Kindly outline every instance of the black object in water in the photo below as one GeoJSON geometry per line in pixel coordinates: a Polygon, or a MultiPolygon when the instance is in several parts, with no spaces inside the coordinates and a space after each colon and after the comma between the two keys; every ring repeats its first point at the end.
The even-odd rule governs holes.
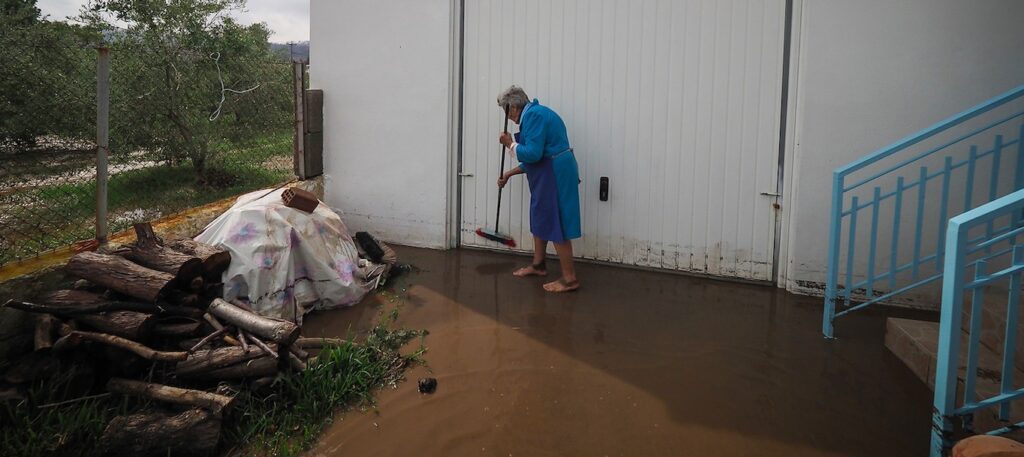
{"type": "Polygon", "coordinates": [[[431,394],[435,392],[437,387],[437,378],[421,378],[418,382],[419,393],[431,394]]]}

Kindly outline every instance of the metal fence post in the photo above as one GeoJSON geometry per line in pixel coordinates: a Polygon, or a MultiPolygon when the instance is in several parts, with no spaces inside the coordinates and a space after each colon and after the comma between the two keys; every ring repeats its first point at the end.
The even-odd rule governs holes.
{"type": "Polygon", "coordinates": [[[110,50],[106,45],[102,44],[97,47],[98,52],[97,69],[97,151],[96,174],[97,185],[96,194],[96,238],[101,244],[106,243],[108,235],[107,217],[108,213],[108,165],[109,143],[109,104],[110,50]]]}
{"type": "Polygon", "coordinates": [[[305,159],[305,122],[304,118],[305,106],[304,100],[305,94],[305,64],[300,61],[293,61],[294,105],[294,117],[295,121],[294,134],[294,150],[293,159],[295,175],[300,179],[304,179],[307,177],[305,159]]]}
{"type": "MultiPolygon", "coordinates": [[[[839,254],[840,249],[843,211],[844,176],[836,171],[833,176],[833,186],[830,222],[830,232],[825,298],[823,314],[822,332],[826,338],[834,338],[834,322],[838,297],[839,254]]],[[[850,288],[850,283],[845,286],[850,288]]],[[[851,237],[856,236],[852,232],[851,237]]]]}

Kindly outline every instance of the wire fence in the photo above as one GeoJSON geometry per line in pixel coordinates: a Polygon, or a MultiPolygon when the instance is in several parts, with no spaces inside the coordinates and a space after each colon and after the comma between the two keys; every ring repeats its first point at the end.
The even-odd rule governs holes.
{"type": "MultiPolygon", "coordinates": [[[[238,194],[282,183],[293,178],[293,64],[288,56],[275,53],[181,49],[151,49],[128,42],[109,47],[109,137],[106,221],[111,234],[137,224],[238,194]]],[[[0,265],[34,256],[97,236],[97,102],[97,67],[99,56],[96,46],[70,41],[57,42],[42,40],[7,42],[0,35],[4,63],[0,68],[0,265]]]]}

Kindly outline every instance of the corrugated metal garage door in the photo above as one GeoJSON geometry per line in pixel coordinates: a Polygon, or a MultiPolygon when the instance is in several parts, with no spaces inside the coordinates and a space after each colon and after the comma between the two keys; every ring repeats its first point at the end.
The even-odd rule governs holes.
{"type": "MultiPolygon", "coordinates": [[[[577,253],[584,258],[758,280],[771,280],[775,224],[774,198],[762,194],[776,191],[783,64],[785,0],[466,0],[465,5],[463,124],[463,174],[472,174],[462,178],[462,245],[492,247],[472,234],[476,227],[494,225],[499,159],[496,137],[501,128],[501,113],[494,100],[499,91],[514,82],[563,116],[580,165],[584,239],[576,243],[577,253]],[[599,201],[599,178],[610,178],[610,200],[599,201]]],[[[524,250],[533,249],[528,220],[529,195],[524,177],[517,177],[504,194],[501,230],[512,234],[524,250]]]]}

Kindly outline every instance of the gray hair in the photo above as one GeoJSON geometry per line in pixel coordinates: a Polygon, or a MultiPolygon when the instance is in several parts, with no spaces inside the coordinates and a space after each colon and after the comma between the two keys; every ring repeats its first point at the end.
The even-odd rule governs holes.
{"type": "Polygon", "coordinates": [[[516,107],[520,109],[524,108],[530,101],[528,96],[523,89],[515,85],[513,85],[499,94],[497,100],[498,105],[504,108],[507,105],[511,107],[516,107]]]}

